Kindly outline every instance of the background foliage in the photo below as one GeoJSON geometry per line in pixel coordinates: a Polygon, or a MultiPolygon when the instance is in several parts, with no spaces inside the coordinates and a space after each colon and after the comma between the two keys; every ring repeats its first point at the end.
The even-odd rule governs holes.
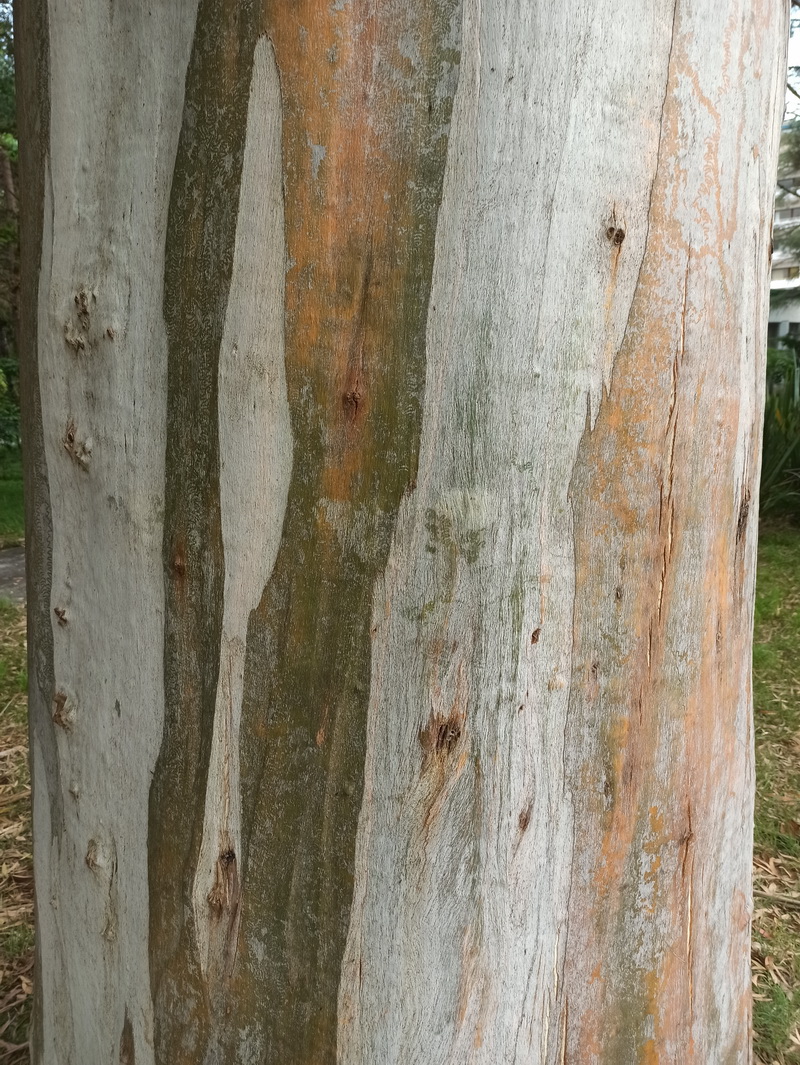
{"type": "Polygon", "coordinates": [[[16,131],[12,5],[0,2],[0,449],[18,449],[20,445],[18,371],[18,355],[15,342],[18,284],[18,229],[16,187],[17,142],[16,131]]]}
{"type": "Polygon", "coordinates": [[[767,385],[763,437],[760,515],[769,518],[779,516],[797,520],[800,516],[800,406],[797,401],[800,382],[798,378],[798,357],[800,353],[800,340],[786,338],[786,348],[768,350],[767,385]]]}

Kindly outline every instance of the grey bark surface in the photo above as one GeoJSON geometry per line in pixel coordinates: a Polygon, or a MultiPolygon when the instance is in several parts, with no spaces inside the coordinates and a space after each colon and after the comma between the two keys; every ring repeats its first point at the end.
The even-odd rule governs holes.
{"type": "Polygon", "coordinates": [[[749,674],[771,209],[788,9],[766,0],[531,1],[425,0],[236,3],[34,0],[20,7],[22,322],[38,980],[32,1044],[34,1065],[308,1065],[744,1064],[749,1061],[749,941],[753,762],[749,674]]]}

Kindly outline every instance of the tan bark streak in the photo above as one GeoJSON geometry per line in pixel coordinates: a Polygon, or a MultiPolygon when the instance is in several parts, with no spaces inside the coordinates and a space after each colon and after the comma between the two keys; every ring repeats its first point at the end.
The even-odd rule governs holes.
{"type": "MultiPolygon", "coordinates": [[[[590,627],[577,623],[575,671],[582,671],[603,642],[604,590],[618,582],[615,570],[638,589],[633,597],[617,597],[616,648],[610,644],[603,685],[592,676],[575,692],[574,707],[606,721],[605,760],[613,769],[610,811],[588,797],[603,749],[590,746],[576,767],[583,791],[580,818],[587,836],[576,863],[580,873],[573,888],[566,978],[573,1006],[569,1043],[588,1048],[586,1061],[599,1063],[633,1055],[644,1061],[746,1059],[747,941],[734,902],[749,874],[746,860],[731,866],[728,855],[746,850],[751,769],[744,743],[750,700],[745,668],[751,612],[743,607],[739,587],[752,587],[753,543],[739,549],[747,528],[750,495],[752,428],[741,416],[752,400],[741,392],[740,369],[753,355],[741,339],[752,327],[727,320],[728,297],[744,267],[731,248],[764,240],[762,188],[736,163],[721,164],[741,144],[746,124],[763,122],[763,111],[731,108],[711,69],[704,69],[694,48],[697,14],[679,4],[645,258],[611,387],[578,461],[572,493],[576,512],[578,597],[596,613],[590,627]],[[738,962],[725,975],[734,985],[722,991],[720,967],[694,949],[721,936],[738,962]],[[716,622],[692,633],[686,605],[716,622]],[[725,618],[726,671],[720,670],[719,618],[725,618]],[[697,876],[716,885],[710,897],[697,898],[697,876]],[[598,537],[616,564],[595,564],[598,537]],[[587,963],[597,976],[588,988],[580,985],[587,963]],[[683,149],[688,140],[697,145],[696,159],[683,149]],[[635,702],[625,695],[635,684],[641,692],[635,702]],[[631,959],[630,941],[640,944],[631,959]]],[[[738,22],[740,54],[754,47],[749,27],[738,22]]]]}

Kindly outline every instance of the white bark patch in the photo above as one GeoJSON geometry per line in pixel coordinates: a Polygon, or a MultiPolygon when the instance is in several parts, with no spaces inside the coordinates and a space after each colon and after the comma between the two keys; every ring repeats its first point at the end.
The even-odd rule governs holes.
{"type": "Polygon", "coordinates": [[[635,6],[621,0],[574,4],[553,0],[524,5],[466,0],[461,67],[438,228],[427,336],[427,373],[418,487],[402,504],[389,565],[374,594],[373,660],[363,804],[359,823],[353,908],[340,988],[338,1054],[340,1064],[557,1062],[564,1020],[557,1009],[573,848],[573,817],[563,754],[571,665],[574,570],[569,484],[590,401],[594,418],[624,331],[644,251],[669,57],[672,9],[654,0],[635,6]]]}
{"type": "Polygon", "coordinates": [[[284,290],[285,258],[281,150],[281,99],[278,73],[271,44],[263,37],[256,46],[251,86],[233,267],[219,365],[220,500],[225,567],[223,630],[211,756],[207,785],[203,834],[192,900],[203,972],[221,973],[232,964],[238,918],[238,874],[234,871],[241,854],[239,735],[247,626],[250,612],[257,606],[274,565],[280,543],[292,467],[292,442],[284,364],[284,290]]]}
{"type": "Polygon", "coordinates": [[[182,118],[184,84],[196,12],[196,0],[154,5],[53,1],[49,3],[51,106],[39,298],[38,351],[44,437],[52,512],[52,614],[56,692],[52,710],[58,739],[65,823],[57,843],[48,848],[48,780],[39,748],[33,750],[36,891],[42,962],[38,975],[43,1017],[43,1061],[49,1064],[118,1061],[126,1010],[131,1024],[137,1065],[152,1063],[152,1012],[148,952],[148,795],[163,724],[163,589],[162,542],[167,344],[162,317],[163,261],[170,181],[182,118]]]}

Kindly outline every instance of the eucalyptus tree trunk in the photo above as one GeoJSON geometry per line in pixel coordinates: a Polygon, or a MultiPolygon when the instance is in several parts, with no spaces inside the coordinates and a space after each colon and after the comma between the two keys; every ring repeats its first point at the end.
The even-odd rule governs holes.
{"type": "Polygon", "coordinates": [[[788,5],[770,0],[261,0],[26,0],[17,10],[24,260],[22,309],[38,967],[32,1043],[34,1065],[334,1065],[748,1063],[751,808],[753,792],[750,661],[769,244],[788,5]]]}

